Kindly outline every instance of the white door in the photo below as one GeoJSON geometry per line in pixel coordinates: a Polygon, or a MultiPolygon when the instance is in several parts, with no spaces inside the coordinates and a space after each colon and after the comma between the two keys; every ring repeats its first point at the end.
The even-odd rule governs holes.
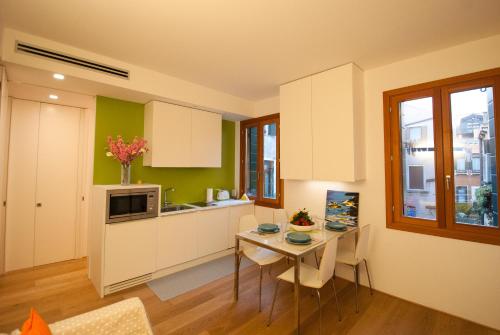
{"type": "Polygon", "coordinates": [[[75,258],[76,227],[78,196],[79,157],[82,157],[80,145],[80,121],[83,110],[76,108],[59,106],[24,100],[12,99],[12,112],[8,170],[6,250],[6,270],[10,271],[75,258]]]}
{"type": "Polygon", "coordinates": [[[10,271],[33,266],[34,258],[34,228],[37,156],[38,148],[38,136],[40,103],[24,100],[12,99],[11,128],[9,150],[6,222],[6,235],[5,270],[10,271]]]}
{"type": "Polygon", "coordinates": [[[152,167],[188,167],[192,164],[190,163],[191,131],[191,112],[189,108],[165,103],[155,103],[152,120],[153,134],[151,153],[152,157],[152,167]]]}
{"type": "Polygon", "coordinates": [[[222,126],[222,116],[219,114],[192,109],[191,132],[191,167],[221,167],[222,126]]]}
{"type": "Polygon", "coordinates": [[[140,276],[151,273],[155,271],[156,242],[156,235],[157,227],[156,220],[152,219],[146,219],[127,222],[110,224],[105,224],[105,252],[104,269],[106,269],[104,275],[104,285],[106,286],[140,276]]]}
{"type": "Polygon", "coordinates": [[[198,253],[198,257],[202,257],[224,250],[228,248],[228,235],[229,213],[229,208],[221,208],[219,209],[215,209],[205,210],[197,212],[197,230],[196,234],[198,253]]]}
{"type": "Polygon", "coordinates": [[[35,256],[34,265],[41,265],[75,258],[77,209],[78,197],[78,176],[79,160],[82,150],[79,143],[80,135],[80,122],[82,115],[82,110],[78,108],[46,104],[41,104],[39,132],[37,180],[36,195],[35,238],[35,256]]]}
{"type": "Polygon", "coordinates": [[[311,76],[280,86],[280,156],[281,178],[285,179],[312,180],[312,147],[313,137],[311,125],[311,76]]]}
{"type": "Polygon", "coordinates": [[[187,213],[183,214],[163,216],[157,219],[158,223],[157,244],[156,270],[167,268],[176,265],[195,259],[197,257],[196,224],[197,213],[187,213]]]}

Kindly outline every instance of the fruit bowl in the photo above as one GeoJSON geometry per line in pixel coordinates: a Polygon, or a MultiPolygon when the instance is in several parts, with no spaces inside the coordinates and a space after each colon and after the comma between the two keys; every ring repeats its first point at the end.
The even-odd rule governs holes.
{"type": "Polygon", "coordinates": [[[316,228],[316,224],[311,225],[307,226],[303,225],[302,226],[291,223],[290,222],[290,226],[293,230],[303,232],[311,231],[315,229],[316,228]]]}

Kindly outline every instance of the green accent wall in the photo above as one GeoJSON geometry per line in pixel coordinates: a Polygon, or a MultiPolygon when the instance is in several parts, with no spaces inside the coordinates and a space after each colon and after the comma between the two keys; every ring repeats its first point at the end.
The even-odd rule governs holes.
{"type": "MultiPolygon", "coordinates": [[[[175,187],[175,192],[169,192],[169,200],[178,203],[201,201],[205,200],[206,188],[222,188],[230,190],[234,188],[235,158],[235,126],[234,122],[222,120],[222,168],[161,168],[143,167],[142,162],[142,157],[132,163],[131,177],[132,183],[136,183],[140,180],[144,183],[152,183],[159,184],[163,187],[175,187]]],[[[120,180],[120,164],[115,160],[105,155],[107,145],[106,140],[108,135],[114,136],[121,135],[129,142],[134,136],[143,136],[144,130],[144,105],[105,97],[98,96],[96,103],[96,119],[94,166],[93,184],[118,184],[120,180]]]]}

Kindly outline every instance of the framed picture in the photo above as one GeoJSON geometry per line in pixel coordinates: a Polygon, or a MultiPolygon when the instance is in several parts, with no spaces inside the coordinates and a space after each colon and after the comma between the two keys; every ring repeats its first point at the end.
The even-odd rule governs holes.
{"type": "Polygon", "coordinates": [[[328,190],[326,198],[325,220],[334,222],[336,221],[344,223],[350,226],[358,226],[359,197],[359,193],[355,192],[351,192],[328,190]]]}

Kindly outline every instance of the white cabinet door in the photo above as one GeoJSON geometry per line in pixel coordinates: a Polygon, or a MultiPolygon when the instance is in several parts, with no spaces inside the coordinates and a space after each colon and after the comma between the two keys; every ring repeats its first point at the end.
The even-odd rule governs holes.
{"type": "Polygon", "coordinates": [[[186,107],[170,104],[158,102],[152,102],[146,105],[145,114],[145,137],[148,142],[151,150],[145,155],[144,164],[154,167],[189,167],[191,163],[191,109],[186,107]]]}
{"type": "Polygon", "coordinates": [[[217,209],[204,210],[197,212],[197,233],[198,257],[202,257],[211,254],[224,250],[228,248],[228,234],[229,212],[229,208],[221,208],[217,209]]]}
{"type": "Polygon", "coordinates": [[[182,214],[165,216],[157,218],[158,223],[157,242],[156,270],[166,268],[192,260],[197,257],[196,224],[196,213],[186,213],[182,214]]]}
{"type": "Polygon", "coordinates": [[[9,153],[6,222],[6,250],[5,255],[6,259],[5,266],[6,271],[10,271],[33,266],[34,258],[34,229],[35,207],[37,153],[38,149],[38,135],[40,103],[24,100],[12,99],[11,131],[9,153]]]}
{"type": "Polygon", "coordinates": [[[312,76],[312,118],[313,140],[313,179],[320,180],[346,181],[351,182],[364,178],[362,171],[364,163],[360,158],[362,154],[363,136],[362,110],[356,104],[363,99],[362,94],[358,88],[362,73],[354,64],[348,64],[312,76]]]}
{"type": "Polygon", "coordinates": [[[222,134],[222,118],[220,114],[212,113],[194,109],[192,110],[191,129],[191,167],[221,167],[221,156],[222,134]]]}
{"type": "Polygon", "coordinates": [[[146,219],[120,223],[110,224],[106,224],[105,239],[104,282],[104,286],[119,282],[150,273],[155,271],[157,221],[153,219],[146,219]]]}
{"type": "Polygon", "coordinates": [[[35,221],[35,250],[34,266],[41,265],[75,258],[76,230],[78,195],[78,170],[80,153],[82,149],[80,145],[80,122],[83,112],[78,108],[47,104],[42,103],[40,112],[36,198],[37,203],[35,221]]]}
{"type": "Polygon", "coordinates": [[[312,140],[311,117],[311,76],[280,86],[280,156],[281,178],[286,179],[292,179],[307,180],[312,179],[312,140]]]}
{"type": "Polygon", "coordinates": [[[235,246],[235,236],[239,229],[239,221],[241,217],[245,215],[254,214],[254,207],[253,203],[248,205],[235,206],[229,208],[230,212],[230,217],[228,227],[228,248],[231,248],[235,246]]]}

